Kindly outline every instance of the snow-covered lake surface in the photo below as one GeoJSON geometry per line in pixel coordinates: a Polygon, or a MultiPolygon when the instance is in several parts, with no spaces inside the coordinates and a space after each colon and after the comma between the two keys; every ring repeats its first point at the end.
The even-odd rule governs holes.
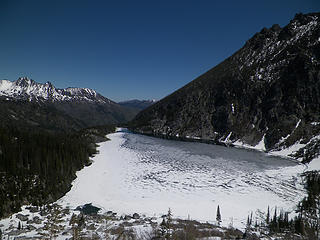
{"type": "Polygon", "coordinates": [[[299,174],[303,172],[306,167],[283,158],[271,157],[261,152],[199,143],[172,141],[120,131],[107,136],[112,140],[100,144],[99,153],[93,159],[94,163],[78,172],[72,188],[58,203],[67,206],[74,207],[88,203],[101,207],[106,211],[111,210],[120,214],[131,214],[135,212],[152,216],[160,216],[171,209],[175,217],[188,218],[211,222],[215,221],[217,205],[220,205],[223,224],[228,226],[231,222],[235,227],[241,227],[250,212],[257,215],[258,210],[265,212],[268,207],[292,211],[305,194],[303,188],[299,174]]]}

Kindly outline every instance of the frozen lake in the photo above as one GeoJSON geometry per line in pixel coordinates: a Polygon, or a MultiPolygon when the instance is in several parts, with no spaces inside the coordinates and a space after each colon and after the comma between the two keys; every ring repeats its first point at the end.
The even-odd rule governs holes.
{"type": "Polygon", "coordinates": [[[245,222],[248,214],[252,211],[258,215],[257,210],[266,211],[268,206],[288,211],[292,211],[304,194],[299,173],[302,173],[305,167],[288,160],[269,156],[262,152],[198,143],[173,141],[161,139],[125,132],[118,132],[107,136],[112,140],[100,144],[98,155],[93,158],[94,163],[78,172],[72,188],[59,202],[72,207],[91,202],[95,205],[102,207],[105,211],[111,210],[120,214],[130,214],[137,212],[141,214],[161,216],[171,208],[175,216],[206,221],[214,221],[217,205],[220,205],[221,213],[225,226],[232,222],[236,226],[241,226],[241,222],[245,222]]]}

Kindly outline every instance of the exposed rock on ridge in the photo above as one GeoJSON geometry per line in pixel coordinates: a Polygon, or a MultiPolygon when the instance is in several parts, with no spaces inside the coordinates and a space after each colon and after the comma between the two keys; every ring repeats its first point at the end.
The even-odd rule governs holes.
{"type": "Polygon", "coordinates": [[[15,122],[19,125],[26,123],[46,128],[53,126],[55,128],[70,128],[80,129],[84,127],[88,127],[107,124],[116,124],[126,122],[132,119],[138,111],[134,109],[127,108],[118,104],[103,96],[91,89],[85,88],[72,88],[60,89],[56,88],[49,82],[44,84],[38,83],[31,79],[24,77],[13,82],[6,80],[0,80],[0,103],[2,115],[1,117],[2,123],[9,122],[7,123],[15,122]],[[50,119],[46,115],[51,115],[50,119]],[[48,124],[49,121],[53,123],[48,124]]]}
{"type": "Polygon", "coordinates": [[[0,95],[2,96],[13,97],[17,99],[23,99],[49,101],[53,102],[62,101],[93,101],[103,103],[111,103],[111,100],[104,97],[93,90],[88,88],[71,88],[59,89],[55,88],[51,82],[48,82],[44,84],[38,83],[33,80],[26,77],[21,77],[16,81],[12,82],[7,80],[0,80],[0,95]]]}
{"type": "Polygon", "coordinates": [[[285,154],[301,158],[305,161],[309,161],[317,155],[317,151],[313,151],[312,157],[307,157],[304,153],[311,149],[317,149],[320,130],[320,13],[313,13],[309,14],[297,14],[284,29],[277,25],[273,25],[270,29],[264,28],[253,36],[240,50],[218,65],[180,89],[140,113],[132,122],[132,129],[138,132],[147,134],[187,138],[199,138],[238,145],[253,146],[259,145],[261,149],[277,152],[295,145],[285,154]],[[307,149],[296,152],[303,147],[307,149]]]}

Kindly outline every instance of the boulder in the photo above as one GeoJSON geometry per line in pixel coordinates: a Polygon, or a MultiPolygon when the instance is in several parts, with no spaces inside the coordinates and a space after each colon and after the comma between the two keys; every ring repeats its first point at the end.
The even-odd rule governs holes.
{"type": "Polygon", "coordinates": [[[28,216],[30,215],[17,214],[16,217],[17,218],[21,221],[28,221],[28,216]]]}
{"type": "Polygon", "coordinates": [[[82,206],[78,206],[75,210],[77,210],[86,215],[97,215],[98,211],[102,210],[101,209],[101,208],[96,207],[91,204],[93,203],[88,203],[90,204],[86,204],[82,206]]]}

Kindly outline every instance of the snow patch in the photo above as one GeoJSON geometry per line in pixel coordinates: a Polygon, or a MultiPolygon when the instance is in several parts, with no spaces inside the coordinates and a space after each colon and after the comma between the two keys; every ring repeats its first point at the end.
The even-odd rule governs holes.
{"type": "Polygon", "coordinates": [[[301,122],[301,119],[299,119],[298,122],[297,122],[295,127],[290,134],[289,133],[286,137],[282,137],[277,144],[277,146],[279,146],[289,138],[295,131],[299,126],[301,122]]]}
{"type": "Polygon", "coordinates": [[[234,104],[232,102],[231,106],[232,114],[236,113],[235,112],[234,104]]]}
{"type": "Polygon", "coordinates": [[[290,155],[294,154],[296,152],[301,148],[305,147],[307,145],[305,144],[301,144],[299,140],[298,142],[286,148],[284,148],[280,150],[270,150],[268,154],[275,156],[277,156],[286,158],[290,158],[290,155]]]}
{"type": "Polygon", "coordinates": [[[230,138],[232,134],[232,133],[231,131],[228,135],[222,142],[226,143],[230,143],[231,142],[230,138]]]}
{"type": "Polygon", "coordinates": [[[239,139],[236,141],[232,143],[235,147],[245,148],[246,149],[250,149],[254,150],[261,151],[265,152],[266,151],[265,142],[265,133],[262,138],[258,144],[254,146],[247,144],[243,142],[239,139]]]}

